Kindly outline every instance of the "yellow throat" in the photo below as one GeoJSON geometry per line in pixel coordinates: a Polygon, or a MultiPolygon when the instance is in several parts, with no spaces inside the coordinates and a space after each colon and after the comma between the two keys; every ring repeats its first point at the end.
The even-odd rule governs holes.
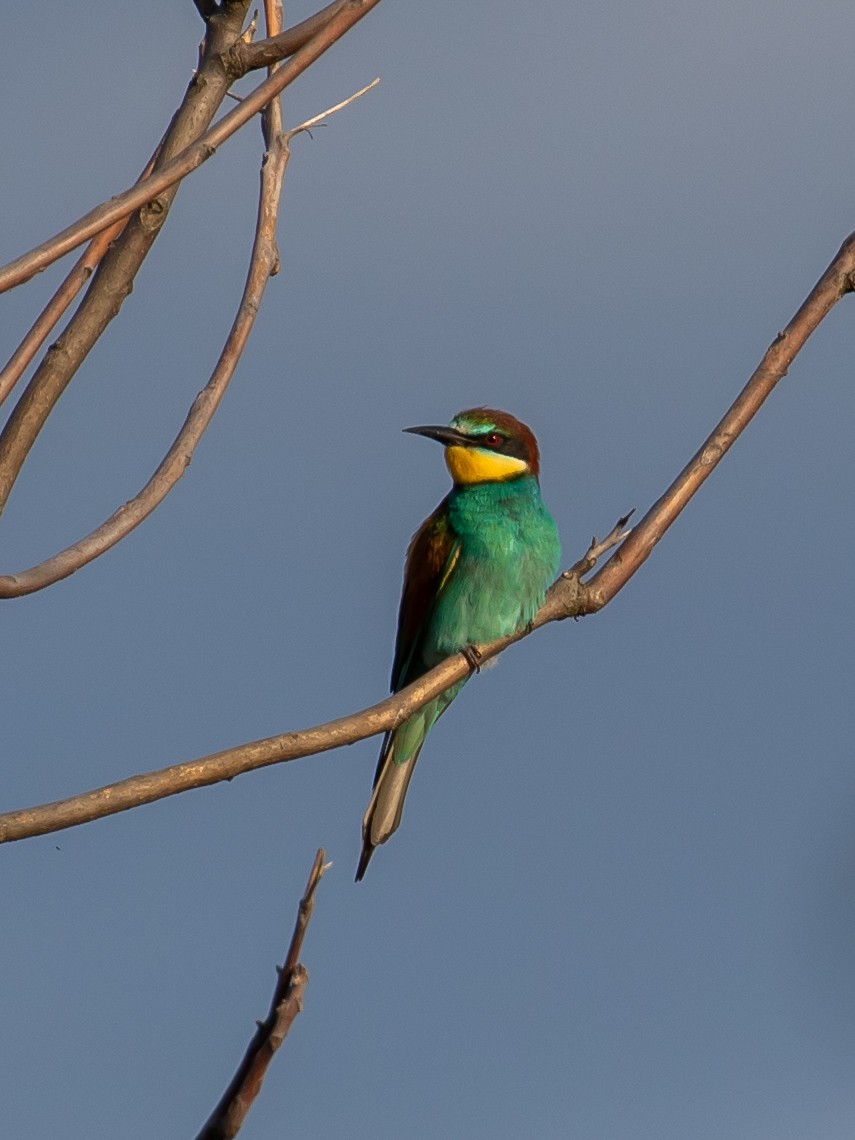
{"type": "Polygon", "coordinates": [[[528,470],[528,466],[524,460],[515,457],[488,451],[484,449],[453,445],[445,448],[445,458],[448,469],[455,483],[460,484],[501,481],[521,475],[528,470]]]}

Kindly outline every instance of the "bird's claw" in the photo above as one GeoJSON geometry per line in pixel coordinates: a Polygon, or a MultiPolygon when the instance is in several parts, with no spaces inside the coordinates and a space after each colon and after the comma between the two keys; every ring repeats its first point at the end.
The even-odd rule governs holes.
{"type": "Polygon", "coordinates": [[[480,668],[482,657],[480,650],[474,645],[469,644],[463,647],[461,651],[470,667],[471,673],[480,673],[480,668]]]}

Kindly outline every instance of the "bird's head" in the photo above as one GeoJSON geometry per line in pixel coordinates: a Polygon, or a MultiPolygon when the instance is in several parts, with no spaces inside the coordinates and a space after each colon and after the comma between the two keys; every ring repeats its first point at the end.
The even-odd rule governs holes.
{"type": "Polygon", "coordinates": [[[489,408],[479,407],[462,412],[455,416],[449,426],[421,426],[404,429],[409,432],[423,435],[444,444],[446,463],[455,484],[467,484],[504,481],[526,475],[539,477],[539,452],[536,440],[531,430],[509,413],[489,408]]]}

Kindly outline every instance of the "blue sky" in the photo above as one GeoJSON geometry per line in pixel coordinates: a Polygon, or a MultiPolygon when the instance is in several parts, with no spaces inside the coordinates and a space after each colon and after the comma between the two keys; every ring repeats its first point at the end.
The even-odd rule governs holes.
{"type": "MultiPolygon", "coordinates": [[[[632,582],[600,616],[541,630],[470,684],[425,747],[399,834],[377,853],[363,884],[352,882],[379,741],[257,773],[61,834],[1,849],[0,1099],[10,1136],[193,1136],[218,1098],[268,1000],[316,847],[335,863],[321,886],[303,957],[311,976],[304,1009],[241,1135],[596,1140],[845,1140],[855,1122],[855,799],[851,569],[852,314],[845,300],[822,326],[753,425],[632,582]]],[[[855,224],[852,193],[852,5],[771,3],[395,4],[386,0],[286,96],[285,121],[294,125],[380,75],[381,87],[295,146],[281,211],[282,274],[270,283],[256,329],[225,402],[183,481],[153,517],[105,558],[45,592],[5,604],[3,810],[61,797],[141,771],[352,711],[385,694],[406,541],[448,487],[439,448],[400,432],[481,402],[508,409],[534,426],[543,450],[543,492],[560,526],[568,564],[630,507],[645,509],[691,456],[855,224]]],[[[148,479],[217,358],[240,292],[254,221],[260,135],[251,126],[186,183],[125,308],[63,399],[29,459],[3,519],[3,574],[31,565],[93,527],[148,479]]],[[[81,11],[49,3],[39,35],[24,7],[4,14],[3,184],[0,253],[4,262],[131,182],[158,139],[190,76],[201,26],[192,4],[109,5],[96,0],[81,11]]],[[[10,351],[57,282],[57,269],[2,299],[2,344],[10,351]]]]}

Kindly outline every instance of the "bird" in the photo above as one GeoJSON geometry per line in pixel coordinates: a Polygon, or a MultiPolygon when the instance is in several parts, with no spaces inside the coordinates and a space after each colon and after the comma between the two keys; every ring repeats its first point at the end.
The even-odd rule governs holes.
{"type": "MultiPolygon", "coordinates": [[[[407,551],[391,680],[391,692],[399,691],[453,653],[484,643],[521,631],[531,623],[559,569],[560,545],[557,527],[541,496],[539,447],[531,429],[508,412],[479,406],[456,414],[448,426],[420,426],[403,429],[441,443],[453,488],[413,535],[407,551]]],[[[453,685],[384,736],[376,771],[373,790],[362,824],[362,848],[355,879],[362,880],[375,848],[389,839],[401,822],[404,801],[417,760],[429,731],[460,692],[467,678],[453,685]]]]}

